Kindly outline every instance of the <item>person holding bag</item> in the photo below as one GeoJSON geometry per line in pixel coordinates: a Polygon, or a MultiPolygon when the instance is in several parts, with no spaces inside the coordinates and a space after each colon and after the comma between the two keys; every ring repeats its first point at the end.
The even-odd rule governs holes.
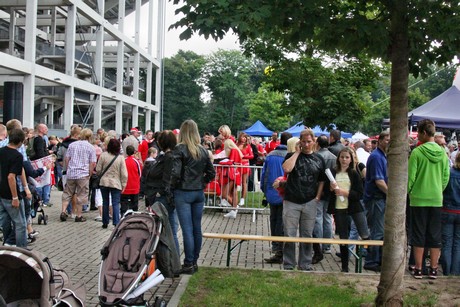
{"type": "Polygon", "coordinates": [[[120,155],[121,143],[116,139],[110,139],[110,140],[107,146],[107,151],[101,154],[96,166],[96,173],[100,178],[100,188],[103,200],[103,205],[102,228],[107,228],[110,220],[109,213],[109,206],[110,200],[109,196],[111,196],[112,207],[113,211],[113,225],[116,226],[120,219],[120,204],[121,192],[125,189],[128,178],[128,174],[123,156],[120,155]]]}

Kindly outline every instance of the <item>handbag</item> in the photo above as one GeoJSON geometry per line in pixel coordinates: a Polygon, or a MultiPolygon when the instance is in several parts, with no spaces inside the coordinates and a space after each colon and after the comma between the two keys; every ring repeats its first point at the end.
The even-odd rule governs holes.
{"type": "Polygon", "coordinates": [[[91,175],[89,185],[90,189],[99,189],[100,187],[100,181],[103,176],[113,163],[117,158],[119,156],[115,156],[109,164],[100,175],[95,174],[91,175]]]}

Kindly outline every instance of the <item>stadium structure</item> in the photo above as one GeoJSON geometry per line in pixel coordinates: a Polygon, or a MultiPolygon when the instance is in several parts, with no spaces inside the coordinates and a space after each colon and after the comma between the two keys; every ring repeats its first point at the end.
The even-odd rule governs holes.
{"type": "Polygon", "coordinates": [[[57,134],[66,134],[73,123],[94,129],[101,128],[122,133],[135,126],[145,129],[159,130],[161,126],[162,61],[164,50],[164,32],[165,0],[0,0],[0,115],[3,123],[12,118],[19,118],[25,127],[33,127],[38,123],[44,123],[57,134]],[[135,21],[128,24],[127,16],[135,21]]]}

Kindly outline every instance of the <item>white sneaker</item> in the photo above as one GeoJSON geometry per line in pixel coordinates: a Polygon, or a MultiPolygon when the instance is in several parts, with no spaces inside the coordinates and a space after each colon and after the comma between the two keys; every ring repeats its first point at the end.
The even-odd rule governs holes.
{"type": "Polygon", "coordinates": [[[243,198],[241,198],[238,205],[239,206],[241,207],[245,205],[245,199],[243,198]]]}
{"type": "Polygon", "coordinates": [[[237,211],[236,210],[232,210],[223,216],[226,218],[231,218],[235,219],[237,215],[237,211]]]}
{"type": "Polygon", "coordinates": [[[223,207],[232,207],[230,203],[225,199],[222,199],[220,203],[220,206],[223,207]]]}
{"type": "Polygon", "coordinates": [[[95,221],[102,221],[102,217],[101,216],[97,216],[95,219],[95,221]]]}

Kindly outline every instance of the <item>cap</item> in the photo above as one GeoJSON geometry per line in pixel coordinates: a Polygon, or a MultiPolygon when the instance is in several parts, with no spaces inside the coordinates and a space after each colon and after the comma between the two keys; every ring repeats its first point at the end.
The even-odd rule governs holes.
{"type": "Polygon", "coordinates": [[[443,133],[441,132],[435,132],[435,136],[443,136],[443,133]]]}
{"type": "Polygon", "coordinates": [[[174,129],[172,132],[176,135],[180,134],[180,129],[174,129]]]}
{"type": "Polygon", "coordinates": [[[130,132],[140,132],[140,130],[136,127],[134,127],[130,129],[130,132]]]}

